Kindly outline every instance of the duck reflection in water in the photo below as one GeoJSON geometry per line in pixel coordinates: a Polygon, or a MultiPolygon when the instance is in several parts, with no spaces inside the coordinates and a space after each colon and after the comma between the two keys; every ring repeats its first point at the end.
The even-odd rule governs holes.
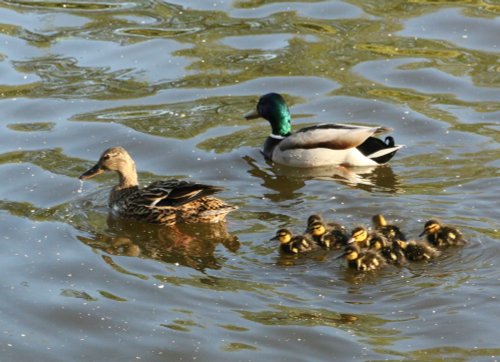
{"type": "Polygon", "coordinates": [[[209,224],[179,224],[171,226],[155,225],[146,224],[135,221],[119,219],[110,215],[107,220],[108,228],[105,232],[96,232],[92,237],[78,236],[79,240],[92,247],[100,249],[109,254],[114,255],[138,257],[159,260],[164,262],[186,266],[203,272],[206,269],[220,269],[224,262],[224,258],[215,254],[216,249],[220,243],[230,252],[239,250],[240,244],[236,236],[229,233],[225,222],[209,224]]]}
{"type": "Polygon", "coordinates": [[[354,167],[335,166],[300,169],[274,164],[270,161],[266,161],[267,167],[259,165],[256,160],[249,156],[242,157],[250,167],[247,172],[253,176],[259,178],[263,181],[261,185],[277,193],[268,193],[264,195],[272,201],[283,201],[297,198],[303,195],[297,191],[305,186],[306,181],[312,179],[333,180],[352,188],[361,189],[369,192],[376,191],[391,193],[396,193],[401,192],[400,181],[398,177],[389,165],[373,167],[354,167]]]}

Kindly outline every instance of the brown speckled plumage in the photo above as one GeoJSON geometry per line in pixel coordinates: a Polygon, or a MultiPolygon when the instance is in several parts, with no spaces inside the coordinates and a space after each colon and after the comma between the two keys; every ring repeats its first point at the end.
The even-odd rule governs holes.
{"type": "Polygon", "coordinates": [[[112,189],[109,199],[109,206],[114,214],[123,217],[152,223],[172,225],[178,222],[195,223],[218,222],[224,220],[225,216],[236,208],[210,195],[222,190],[222,188],[213,186],[178,180],[158,181],[143,188],[139,188],[135,163],[126,150],[121,147],[113,147],[104,151],[96,165],[81,175],[80,179],[87,179],[106,171],[115,171],[119,176],[120,182],[112,189]]]}
{"type": "Polygon", "coordinates": [[[390,241],[392,242],[396,240],[405,240],[407,239],[405,235],[398,226],[392,224],[388,224],[384,216],[380,214],[372,216],[372,220],[375,230],[379,232],[390,241]]]}
{"type": "Polygon", "coordinates": [[[462,234],[457,228],[450,226],[443,225],[442,223],[435,219],[431,219],[426,222],[423,231],[419,236],[423,236],[425,234],[429,243],[438,248],[442,248],[452,246],[461,246],[467,243],[462,234]]]}

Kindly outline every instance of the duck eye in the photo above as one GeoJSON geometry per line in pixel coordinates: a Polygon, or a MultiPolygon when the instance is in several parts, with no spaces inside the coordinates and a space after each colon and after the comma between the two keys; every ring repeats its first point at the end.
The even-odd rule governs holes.
{"type": "Polygon", "coordinates": [[[103,156],[104,157],[102,158],[106,160],[111,158],[111,155],[110,154],[106,154],[103,156]]]}

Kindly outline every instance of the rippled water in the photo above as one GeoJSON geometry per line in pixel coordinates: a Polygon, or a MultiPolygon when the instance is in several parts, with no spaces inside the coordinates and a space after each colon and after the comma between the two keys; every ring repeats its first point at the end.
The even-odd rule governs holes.
{"type": "Polygon", "coordinates": [[[176,0],[169,3],[157,1],[56,1],[0,0],[0,165],[3,182],[0,188],[1,252],[0,348],[3,360],[67,361],[72,360],[289,360],[499,360],[500,350],[498,327],[500,320],[499,174],[500,64],[499,60],[500,4],[494,0],[444,1],[340,1],[176,0]],[[306,215],[318,211],[351,227],[369,221],[372,214],[382,212],[415,237],[422,229],[424,220],[435,216],[459,227],[471,242],[463,248],[447,250],[437,261],[361,275],[351,272],[331,253],[299,258],[280,258],[275,244],[268,240],[280,226],[303,231],[306,215]],[[296,126],[318,122],[345,122],[392,127],[397,142],[406,145],[387,166],[369,170],[339,168],[300,172],[267,164],[257,150],[270,129],[264,120],[244,121],[241,115],[254,107],[259,95],[272,91],[283,93],[289,102],[296,126]],[[113,145],[123,145],[135,158],[142,183],[168,177],[190,178],[227,187],[220,197],[240,207],[228,217],[227,225],[162,228],[107,218],[106,199],[115,175],[103,176],[81,185],[76,177],[96,161],[103,149],[113,145]]]}

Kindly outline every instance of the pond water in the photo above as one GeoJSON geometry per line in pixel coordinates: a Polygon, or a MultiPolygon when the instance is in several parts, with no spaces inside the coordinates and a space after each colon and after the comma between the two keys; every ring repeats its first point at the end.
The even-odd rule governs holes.
{"type": "Polygon", "coordinates": [[[3,181],[0,190],[1,253],[0,348],[2,361],[235,360],[248,361],[377,360],[450,360],[497,361],[500,357],[500,264],[499,158],[500,80],[500,3],[492,0],[434,1],[281,1],[277,0],[71,1],[6,0],[0,2],[0,167],[3,181]],[[415,238],[432,216],[459,227],[469,241],[467,247],[450,249],[433,262],[386,268],[379,272],[360,274],[348,270],[333,251],[297,258],[281,258],[271,238],[279,227],[303,231],[307,216],[317,211],[350,227],[369,223],[372,215],[381,212],[415,238]],[[270,130],[266,120],[244,121],[243,114],[254,108],[259,96],[270,91],[282,93],[289,103],[295,127],[324,121],[389,126],[397,143],[406,145],[387,166],[370,169],[291,170],[265,162],[258,149],[270,130]],[[219,197],[239,207],[222,226],[182,225],[170,229],[108,218],[106,201],[116,176],[107,174],[80,185],[78,176],[96,161],[104,149],[118,145],[125,147],[135,159],[141,183],[167,178],[191,179],[226,187],[219,197]]]}

